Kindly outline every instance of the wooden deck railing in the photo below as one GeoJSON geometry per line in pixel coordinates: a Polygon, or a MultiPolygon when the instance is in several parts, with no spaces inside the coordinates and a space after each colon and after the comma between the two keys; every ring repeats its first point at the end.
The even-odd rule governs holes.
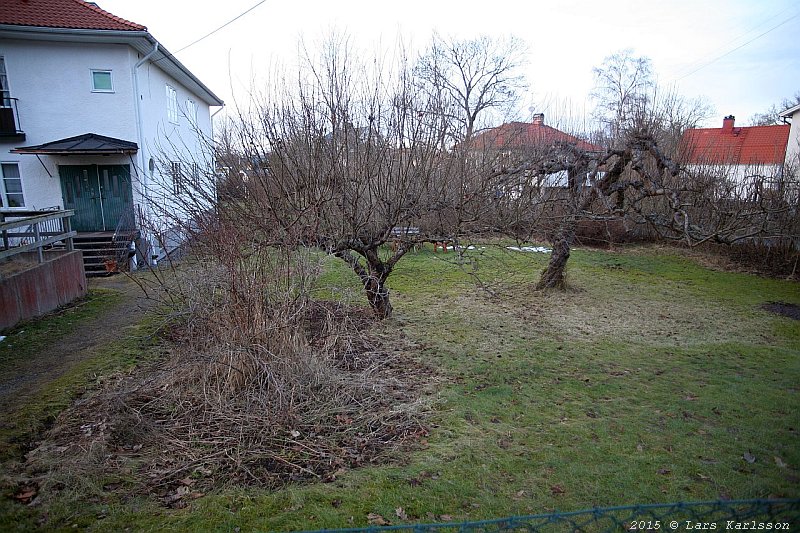
{"type": "Polygon", "coordinates": [[[72,230],[70,220],[74,213],[74,210],[42,211],[0,211],[0,232],[2,236],[2,248],[0,248],[0,260],[8,258],[18,254],[35,250],[38,252],[38,259],[40,263],[44,261],[43,248],[63,240],[68,251],[73,251],[73,239],[78,233],[72,230]],[[20,228],[26,228],[22,231],[11,231],[20,228]]]}

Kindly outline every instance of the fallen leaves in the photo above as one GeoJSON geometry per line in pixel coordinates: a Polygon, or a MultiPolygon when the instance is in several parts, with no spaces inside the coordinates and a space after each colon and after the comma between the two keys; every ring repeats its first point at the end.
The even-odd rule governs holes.
{"type": "Polygon", "coordinates": [[[756,462],[756,456],[753,455],[749,449],[748,451],[743,454],[743,457],[746,462],[751,464],[756,462]]]}
{"type": "Polygon", "coordinates": [[[33,485],[26,485],[21,487],[18,491],[13,497],[14,499],[23,504],[27,504],[31,503],[34,498],[38,495],[38,488],[33,485]]]}
{"type": "Polygon", "coordinates": [[[550,487],[551,493],[554,495],[558,495],[565,494],[566,491],[562,485],[558,484],[557,484],[550,487]]]}
{"type": "Polygon", "coordinates": [[[395,514],[399,519],[404,521],[408,520],[408,517],[405,511],[402,507],[397,507],[395,510],[395,514]]]}
{"type": "Polygon", "coordinates": [[[376,513],[370,513],[366,516],[370,525],[375,525],[380,526],[389,525],[389,522],[382,516],[376,513]]]}

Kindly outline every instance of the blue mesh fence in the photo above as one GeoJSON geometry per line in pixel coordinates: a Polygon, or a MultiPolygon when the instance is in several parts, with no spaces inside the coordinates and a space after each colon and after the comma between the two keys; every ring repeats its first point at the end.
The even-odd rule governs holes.
{"type": "Polygon", "coordinates": [[[328,530],[317,530],[317,532],[356,532],[375,533],[387,531],[430,532],[497,532],[506,531],[529,532],[593,532],[646,531],[723,531],[746,530],[771,531],[800,531],[800,499],[784,499],[780,500],[745,500],[638,505],[602,508],[573,512],[561,512],[478,521],[418,524],[409,524],[328,530]]]}

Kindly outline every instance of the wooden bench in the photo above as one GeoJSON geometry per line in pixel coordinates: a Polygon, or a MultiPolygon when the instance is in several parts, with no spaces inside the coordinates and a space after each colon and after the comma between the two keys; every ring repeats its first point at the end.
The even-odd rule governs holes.
{"type": "MultiPolygon", "coordinates": [[[[392,248],[393,252],[397,251],[399,244],[403,237],[419,236],[421,230],[417,227],[407,226],[398,226],[391,229],[392,239],[392,248]]],[[[434,253],[436,253],[440,247],[445,254],[448,250],[448,245],[453,243],[453,240],[448,238],[440,238],[439,237],[432,239],[427,239],[423,242],[429,242],[433,243],[434,253]]],[[[416,242],[414,245],[414,250],[416,250],[416,242]]]]}

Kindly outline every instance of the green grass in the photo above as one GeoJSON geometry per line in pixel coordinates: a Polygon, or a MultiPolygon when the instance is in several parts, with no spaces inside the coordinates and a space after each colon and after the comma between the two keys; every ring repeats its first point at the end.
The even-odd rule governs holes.
{"type": "MultiPolygon", "coordinates": [[[[707,269],[685,258],[644,247],[612,252],[577,250],[570,260],[567,292],[536,292],[531,288],[549,257],[539,254],[508,254],[487,246],[478,262],[459,269],[451,255],[433,254],[429,248],[404,258],[389,279],[396,314],[381,328],[400,328],[421,347],[417,356],[437,369],[438,390],[428,438],[390,464],[349,471],[333,482],[291,486],[277,491],[227,488],[194,501],[189,509],[167,512],[144,498],[123,504],[111,497],[74,511],[69,521],[102,530],[233,530],[278,530],[364,526],[371,512],[399,524],[395,509],[402,507],[409,521],[473,520],[512,515],[640,503],[800,496],[800,323],[762,310],[759,305],[773,300],[800,304],[800,286],[796,283],[707,269]],[[499,297],[477,289],[470,274],[477,274],[499,297]],[[757,457],[753,464],[743,460],[745,452],[757,457]]],[[[357,280],[341,261],[331,259],[319,284],[319,294],[364,303],[357,280]]]]}

